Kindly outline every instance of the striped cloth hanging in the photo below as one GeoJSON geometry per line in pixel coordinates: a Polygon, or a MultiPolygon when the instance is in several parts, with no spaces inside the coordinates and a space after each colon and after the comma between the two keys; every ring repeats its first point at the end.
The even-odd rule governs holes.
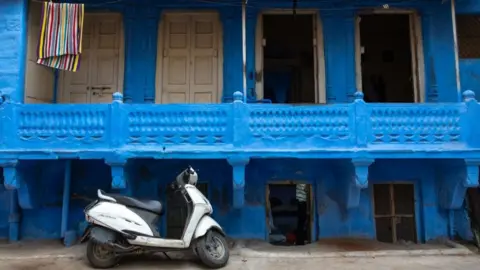
{"type": "Polygon", "coordinates": [[[84,4],[58,3],[48,2],[44,2],[42,10],[42,19],[40,37],[38,47],[38,59],[37,63],[43,65],[57,69],[76,72],[79,66],[80,56],[82,50],[82,40],[84,13],[84,4]]]}

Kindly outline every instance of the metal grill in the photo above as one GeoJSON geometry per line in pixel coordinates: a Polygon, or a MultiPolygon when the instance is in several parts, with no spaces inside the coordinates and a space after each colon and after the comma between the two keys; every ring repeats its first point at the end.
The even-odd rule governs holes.
{"type": "Polygon", "coordinates": [[[480,16],[472,15],[459,15],[456,17],[457,27],[458,43],[459,57],[463,59],[468,58],[480,58],[480,16]]]}

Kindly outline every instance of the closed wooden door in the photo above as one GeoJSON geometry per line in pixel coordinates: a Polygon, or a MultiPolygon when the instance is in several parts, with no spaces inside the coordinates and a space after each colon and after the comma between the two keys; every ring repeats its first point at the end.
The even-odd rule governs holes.
{"type": "Polygon", "coordinates": [[[67,103],[110,103],[114,92],[122,90],[121,79],[123,72],[120,61],[121,60],[122,24],[121,16],[117,14],[86,14],[84,22],[84,27],[81,60],[79,68],[76,72],[61,72],[62,80],[62,102],[67,103]]]}
{"type": "Polygon", "coordinates": [[[162,103],[216,103],[218,100],[218,85],[219,67],[218,62],[219,32],[219,27],[218,16],[215,14],[203,14],[166,14],[164,20],[164,32],[162,62],[162,80],[161,87],[162,103]]]}

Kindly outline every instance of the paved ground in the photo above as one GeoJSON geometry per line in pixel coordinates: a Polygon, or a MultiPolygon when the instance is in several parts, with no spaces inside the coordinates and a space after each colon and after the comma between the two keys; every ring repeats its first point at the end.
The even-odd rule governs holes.
{"type": "MultiPolygon", "coordinates": [[[[424,245],[408,245],[386,246],[384,244],[361,240],[340,240],[336,239],[301,247],[276,247],[257,241],[245,241],[232,243],[230,263],[224,270],[237,270],[241,269],[252,270],[268,269],[277,270],[306,270],[310,269],[347,270],[371,269],[402,270],[443,269],[448,270],[475,270],[480,269],[480,257],[475,249],[469,250],[464,247],[455,244],[443,245],[436,244],[424,245]]],[[[57,241],[51,242],[23,242],[15,244],[0,244],[0,270],[82,270],[91,269],[84,259],[85,245],[76,245],[70,248],[66,248],[57,241]]],[[[147,270],[152,269],[204,269],[191,253],[168,253],[174,260],[167,260],[163,255],[149,256],[144,255],[124,258],[115,269],[147,270]]]]}
{"type": "MultiPolygon", "coordinates": [[[[232,257],[228,266],[223,269],[228,270],[237,270],[241,269],[250,270],[270,269],[279,270],[288,270],[299,269],[306,270],[310,269],[347,270],[370,270],[375,269],[384,270],[421,270],[425,269],[466,270],[473,270],[480,269],[480,256],[444,256],[440,257],[432,256],[426,257],[390,257],[368,258],[342,258],[320,259],[297,260],[293,259],[269,259],[255,258],[243,259],[240,257],[232,257]]],[[[35,260],[20,260],[4,261],[0,262],[0,270],[83,270],[90,269],[88,265],[81,259],[37,259],[35,260]]],[[[201,265],[195,262],[175,261],[167,261],[159,256],[154,257],[140,257],[125,259],[116,269],[145,270],[154,269],[204,269],[201,265]]]]}

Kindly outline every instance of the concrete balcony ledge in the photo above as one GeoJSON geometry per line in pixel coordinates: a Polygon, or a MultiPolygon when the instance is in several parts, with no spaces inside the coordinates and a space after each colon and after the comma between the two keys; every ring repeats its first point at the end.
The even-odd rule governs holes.
{"type": "Polygon", "coordinates": [[[112,104],[27,104],[15,104],[6,100],[0,107],[1,123],[0,151],[4,154],[33,153],[82,153],[86,155],[93,153],[120,151],[134,155],[159,157],[163,154],[197,153],[200,157],[204,155],[226,155],[236,153],[248,153],[252,155],[277,156],[302,155],[313,155],[317,158],[323,153],[335,158],[335,153],[344,158],[350,153],[375,153],[379,156],[395,152],[421,157],[437,154],[442,157],[461,154],[466,157],[480,149],[480,126],[475,124],[480,115],[480,107],[472,91],[464,91],[464,102],[427,104],[390,104],[364,103],[362,93],[357,93],[354,102],[345,104],[299,106],[275,104],[245,104],[241,93],[236,92],[232,103],[214,104],[173,104],[165,105],[143,104],[123,104],[123,95],[115,92],[112,104]]]}

